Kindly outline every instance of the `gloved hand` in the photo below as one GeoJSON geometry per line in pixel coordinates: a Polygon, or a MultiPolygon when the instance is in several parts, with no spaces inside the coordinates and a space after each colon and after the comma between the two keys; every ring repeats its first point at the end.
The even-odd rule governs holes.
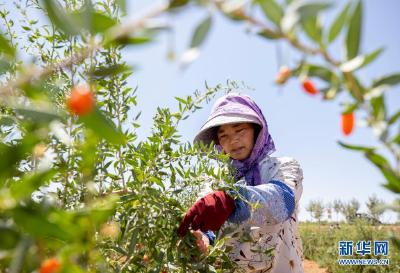
{"type": "Polygon", "coordinates": [[[224,223],[228,218],[233,211],[235,207],[235,202],[233,198],[228,195],[223,191],[217,191],[209,194],[200,199],[189,209],[184,218],[178,229],[178,234],[183,237],[187,232],[190,226],[195,230],[199,229],[205,232],[208,230],[217,231],[224,223]]]}

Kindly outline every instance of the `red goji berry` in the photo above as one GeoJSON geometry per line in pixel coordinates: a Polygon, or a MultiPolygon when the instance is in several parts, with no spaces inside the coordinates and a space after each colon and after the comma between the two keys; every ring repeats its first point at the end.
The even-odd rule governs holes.
{"type": "Polygon", "coordinates": [[[317,95],[315,94],[319,93],[319,90],[317,89],[312,81],[308,79],[307,79],[302,82],[303,89],[308,93],[312,95],[317,95]]]}
{"type": "Polygon", "coordinates": [[[341,121],[342,131],[345,136],[349,135],[352,133],[355,123],[355,117],[353,112],[349,112],[351,113],[346,113],[341,115],[341,121]]]}
{"type": "Polygon", "coordinates": [[[59,271],[61,266],[61,265],[60,261],[56,258],[50,258],[43,261],[39,270],[40,273],[55,273],[59,271]]]}
{"type": "Polygon", "coordinates": [[[79,116],[81,116],[87,114],[93,110],[95,102],[94,94],[92,93],[88,87],[84,86],[76,86],[71,90],[71,94],[66,101],[68,109],[73,113],[79,116]]]}

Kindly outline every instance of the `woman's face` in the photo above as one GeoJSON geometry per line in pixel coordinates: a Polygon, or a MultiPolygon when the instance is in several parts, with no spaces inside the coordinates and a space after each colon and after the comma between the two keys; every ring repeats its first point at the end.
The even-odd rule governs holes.
{"type": "Polygon", "coordinates": [[[217,132],[219,143],[222,147],[225,153],[228,154],[232,158],[238,160],[243,160],[250,156],[254,145],[254,136],[255,132],[254,127],[251,123],[236,123],[234,124],[228,124],[220,126],[217,132]]]}

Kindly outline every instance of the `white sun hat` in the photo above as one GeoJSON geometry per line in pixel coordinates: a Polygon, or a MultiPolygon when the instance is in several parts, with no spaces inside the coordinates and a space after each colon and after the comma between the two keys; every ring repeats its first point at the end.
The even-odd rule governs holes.
{"type": "Polygon", "coordinates": [[[207,145],[214,141],[215,144],[218,144],[217,131],[219,126],[228,124],[243,123],[254,123],[262,126],[262,124],[259,120],[257,116],[240,114],[236,113],[225,113],[215,116],[211,116],[207,121],[201,128],[199,132],[194,139],[194,143],[200,141],[207,145]]]}

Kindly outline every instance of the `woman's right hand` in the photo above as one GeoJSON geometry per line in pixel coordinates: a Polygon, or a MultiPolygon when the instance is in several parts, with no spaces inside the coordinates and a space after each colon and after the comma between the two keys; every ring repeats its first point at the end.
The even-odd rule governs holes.
{"type": "Polygon", "coordinates": [[[177,231],[178,235],[182,237],[186,234],[190,227],[194,230],[200,230],[204,232],[209,230],[214,231],[218,231],[235,209],[235,200],[223,191],[215,191],[208,194],[195,202],[192,206],[187,212],[182,221],[177,231]]]}
{"type": "Polygon", "coordinates": [[[197,230],[193,231],[192,229],[191,233],[196,237],[196,244],[201,253],[206,254],[208,253],[209,240],[207,236],[203,234],[200,230],[197,230]]]}

